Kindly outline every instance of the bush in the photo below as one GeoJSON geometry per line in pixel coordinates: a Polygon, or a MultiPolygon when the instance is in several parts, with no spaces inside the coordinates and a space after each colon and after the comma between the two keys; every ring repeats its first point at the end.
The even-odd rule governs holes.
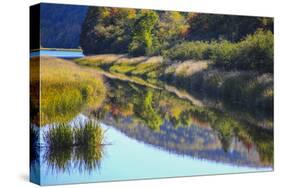
{"type": "Polygon", "coordinates": [[[269,72],[272,73],[273,71],[273,35],[271,31],[258,30],[253,34],[248,36],[243,40],[237,43],[232,43],[225,40],[219,41],[205,42],[201,41],[191,42],[185,42],[181,44],[175,46],[168,50],[164,52],[165,57],[174,60],[178,60],[182,61],[191,59],[200,60],[206,59],[214,62],[217,67],[223,68],[227,70],[254,70],[263,73],[269,72]]]}
{"type": "Polygon", "coordinates": [[[235,56],[238,50],[237,45],[225,40],[218,42],[214,42],[214,41],[210,43],[209,47],[207,52],[205,52],[205,57],[211,60],[216,63],[217,66],[222,66],[226,68],[232,63],[235,56]]]}
{"type": "Polygon", "coordinates": [[[268,72],[272,73],[273,71],[273,40],[274,40],[272,32],[268,31],[259,30],[252,35],[248,35],[244,40],[237,44],[237,46],[239,50],[233,60],[234,65],[239,69],[250,70],[256,70],[260,72],[268,72]]]}
{"type": "Polygon", "coordinates": [[[178,60],[182,61],[190,59],[195,59],[197,60],[208,59],[205,57],[207,52],[208,52],[209,44],[208,42],[198,41],[195,42],[185,42],[181,44],[177,45],[173,47],[169,50],[164,53],[164,57],[165,56],[172,60],[178,60]]]}

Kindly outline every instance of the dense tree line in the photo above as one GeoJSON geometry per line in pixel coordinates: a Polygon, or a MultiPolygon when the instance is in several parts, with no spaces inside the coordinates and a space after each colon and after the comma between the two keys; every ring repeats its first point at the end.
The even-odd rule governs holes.
{"type": "Polygon", "coordinates": [[[203,41],[226,40],[232,42],[237,42],[249,35],[255,33],[256,30],[260,28],[267,30],[273,31],[273,20],[269,18],[242,16],[219,15],[211,14],[189,13],[166,11],[141,10],[133,9],[108,8],[90,7],[87,14],[86,18],[82,27],[81,40],[81,45],[85,54],[114,53],[128,53],[135,56],[142,55],[148,55],[161,54],[162,51],[184,41],[203,41]]]}
{"type": "Polygon", "coordinates": [[[236,42],[239,41],[248,35],[254,33],[258,28],[262,28],[268,30],[273,31],[273,20],[270,18],[260,17],[240,16],[222,15],[210,14],[206,14],[190,13],[187,17],[189,26],[190,26],[189,34],[187,35],[187,39],[196,40],[202,40],[207,41],[214,40],[224,40],[222,39],[228,40],[232,42],[236,42]]]}
{"type": "Polygon", "coordinates": [[[82,27],[80,42],[82,48],[85,54],[116,53],[129,53],[134,56],[159,54],[162,49],[170,46],[180,39],[184,39],[187,32],[187,20],[185,17],[186,13],[157,11],[149,10],[124,9],[116,8],[110,8],[90,7],[82,27]]]}

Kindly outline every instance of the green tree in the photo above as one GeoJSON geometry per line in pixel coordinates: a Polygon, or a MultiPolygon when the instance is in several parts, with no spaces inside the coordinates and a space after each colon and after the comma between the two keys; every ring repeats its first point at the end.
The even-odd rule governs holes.
{"type": "Polygon", "coordinates": [[[129,46],[129,53],[134,56],[141,55],[148,55],[152,53],[153,51],[153,47],[154,37],[152,33],[154,26],[159,20],[159,18],[156,12],[154,11],[141,11],[140,14],[139,18],[135,22],[133,31],[132,36],[132,41],[129,46]]]}
{"type": "Polygon", "coordinates": [[[131,29],[136,17],[136,13],[135,9],[108,8],[98,7],[90,7],[84,22],[82,26],[82,30],[80,38],[80,43],[84,54],[90,54],[113,53],[127,53],[129,44],[131,40],[131,29]]]}
{"type": "Polygon", "coordinates": [[[144,98],[144,100],[140,101],[140,105],[136,108],[138,108],[137,110],[139,114],[144,121],[147,125],[150,128],[154,130],[160,130],[160,126],[162,125],[163,121],[159,114],[157,112],[153,107],[153,94],[152,90],[148,90],[144,98]]]}

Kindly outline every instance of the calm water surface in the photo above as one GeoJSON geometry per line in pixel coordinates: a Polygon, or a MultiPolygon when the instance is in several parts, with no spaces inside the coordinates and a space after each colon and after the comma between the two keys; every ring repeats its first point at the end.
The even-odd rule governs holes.
{"type": "Polygon", "coordinates": [[[84,54],[80,51],[68,51],[52,50],[39,50],[41,51],[36,51],[31,53],[30,55],[31,57],[46,55],[55,57],[64,58],[79,58],[84,56],[84,54]]]}
{"type": "MultiPolygon", "coordinates": [[[[69,120],[71,125],[75,127],[75,122],[85,122],[90,119],[98,120],[104,132],[104,145],[100,152],[102,157],[98,159],[87,158],[87,152],[74,149],[64,151],[50,152],[44,146],[44,136],[51,125],[47,125],[40,129],[40,155],[31,162],[31,167],[41,174],[41,184],[46,185],[91,182],[167,177],[235,173],[269,171],[273,170],[273,131],[260,126],[260,124],[272,123],[272,119],[262,118],[250,113],[239,114],[195,104],[187,99],[177,96],[174,92],[154,89],[124,81],[105,78],[108,89],[106,97],[100,108],[94,110],[84,109],[69,120]],[[91,167],[91,162],[97,165],[91,167]]],[[[31,178],[36,179],[35,174],[31,174],[31,178]]]]}

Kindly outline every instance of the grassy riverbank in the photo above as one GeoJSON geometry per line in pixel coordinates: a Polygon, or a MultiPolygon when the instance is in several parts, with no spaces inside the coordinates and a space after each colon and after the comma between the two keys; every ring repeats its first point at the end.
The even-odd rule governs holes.
{"type": "Polygon", "coordinates": [[[186,63],[169,66],[165,71],[165,72],[160,79],[179,88],[182,88],[187,90],[194,94],[203,96],[210,99],[222,100],[226,103],[245,108],[257,108],[262,111],[272,114],[273,110],[273,75],[269,73],[260,74],[252,71],[225,71],[215,68],[207,68],[201,63],[195,64],[192,62],[186,62],[186,63]],[[193,69],[196,71],[189,71],[193,69]]]}
{"type": "Polygon", "coordinates": [[[125,55],[117,55],[112,54],[108,55],[103,55],[89,56],[75,60],[79,65],[92,67],[101,70],[115,74],[124,75],[130,77],[139,78],[145,81],[157,84],[160,80],[164,83],[172,85],[179,89],[184,89],[196,95],[206,98],[225,101],[225,103],[246,108],[259,108],[259,110],[266,111],[269,115],[273,110],[273,77],[272,73],[261,73],[254,71],[232,70],[227,70],[217,67],[213,61],[209,60],[191,60],[175,62],[176,61],[168,61],[159,56],[149,57],[129,57],[125,55]]]}
{"type": "MultiPolygon", "coordinates": [[[[36,58],[31,58],[31,66],[40,66],[40,87],[41,87],[40,100],[41,125],[44,125],[48,123],[56,123],[67,122],[80,112],[86,107],[90,109],[95,109],[101,104],[105,96],[106,89],[102,77],[92,70],[82,68],[69,61],[51,57],[44,56],[40,58],[40,64],[36,62],[36,58]]],[[[31,79],[31,84],[37,82],[35,77],[31,79]]]]}
{"type": "Polygon", "coordinates": [[[113,73],[117,73],[124,74],[130,76],[135,76],[148,79],[149,78],[157,78],[161,75],[160,74],[164,69],[163,59],[161,56],[147,57],[143,56],[137,57],[129,57],[126,55],[104,54],[106,55],[102,55],[88,56],[83,58],[77,59],[74,61],[80,65],[88,66],[98,68],[113,73]]]}

